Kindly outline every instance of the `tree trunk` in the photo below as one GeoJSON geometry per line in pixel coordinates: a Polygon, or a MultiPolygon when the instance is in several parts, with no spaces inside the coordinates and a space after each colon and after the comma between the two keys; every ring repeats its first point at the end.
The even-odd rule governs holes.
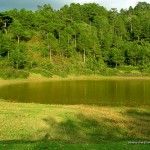
{"type": "Polygon", "coordinates": [[[6,35],[8,32],[6,28],[3,29],[6,35]]]}
{"type": "Polygon", "coordinates": [[[31,70],[33,66],[33,62],[31,60],[31,70]]]}
{"type": "Polygon", "coordinates": [[[3,29],[5,33],[6,35],[8,32],[6,28],[7,28],[7,23],[5,22],[3,22],[4,26],[3,25],[3,29]]]}
{"type": "Polygon", "coordinates": [[[131,22],[130,30],[131,34],[133,30],[132,28],[132,24],[131,22]]]}
{"type": "Polygon", "coordinates": [[[10,56],[9,54],[9,50],[8,52],[8,61],[10,56]]]}
{"type": "Polygon", "coordinates": [[[20,37],[21,36],[17,35],[18,41],[18,47],[20,44],[20,37]]]}
{"type": "Polygon", "coordinates": [[[59,45],[60,43],[60,31],[59,33],[59,45]]]}
{"type": "Polygon", "coordinates": [[[86,59],[85,54],[85,47],[84,49],[84,54],[83,59],[85,64],[86,59]]]}
{"type": "Polygon", "coordinates": [[[69,46],[69,41],[70,43],[69,38],[69,33],[68,36],[68,48],[69,46]]]}
{"type": "Polygon", "coordinates": [[[94,52],[94,61],[96,57],[95,53],[94,52]]]}
{"type": "Polygon", "coordinates": [[[143,56],[143,63],[142,61],[143,65],[145,64],[145,60],[143,56]]]}
{"type": "Polygon", "coordinates": [[[91,28],[92,22],[90,20],[90,30],[91,28]]]}
{"type": "Polygon", "coordinates": [[[8,27],[7,26],[7,23],[5,21],[4,23],[4,28],[8,27]]]}
{"type": "Polygon", "coordinates": [[[140,37],[138,35],[138,44],[140,41],[140,37]]]}
{"type": "Polygon", "coordinates": [[[51,62],[51,47],[49,50],[49,58],[51,62]]]}
{"type": "Polygon", "coordinates": [[[75,49],[76,47],[76,33],[75,36],[75,42],[74,40],[75,44],[74,42],[75,45],[75,49]]]}
{"type": "Polygon", "coordinates": [[[18,66],[16,66],[18,71],[19,67],[18,60],[16,65],[18,66]]]}
{"type": "Polygon", "coordinates": [[[103,35],[101,29],[100,31],[100,36],[101,42],[102,44],[103,35]]]}

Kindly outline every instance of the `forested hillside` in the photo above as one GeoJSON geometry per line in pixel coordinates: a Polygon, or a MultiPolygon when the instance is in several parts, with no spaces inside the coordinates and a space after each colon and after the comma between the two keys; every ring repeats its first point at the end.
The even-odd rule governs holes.
{"type": "Polygon", "coordinates": [[[66,5],[59,10],[54,10],[49,3],[43,6],[38,6],[37,11],[33,12],[25,9],[19,10],[15,9],[4,12],[0,12],[0,77],[7,78],[28,77],[30,73],[38,73],[44,76],[49,77],[54,74],[62,76],[67,76],[67,74],[86,75],[90,74],[111,75],[142,75],[148,75],[150,72],[150,4],[143,2],[139,2],[135,8],[130,7],[127,11],[122,9],[119,13],[116,9],[106,10],[105,8],[94,3],[86,4],[82,5],[73,3],[70,6],[66,5]]]}

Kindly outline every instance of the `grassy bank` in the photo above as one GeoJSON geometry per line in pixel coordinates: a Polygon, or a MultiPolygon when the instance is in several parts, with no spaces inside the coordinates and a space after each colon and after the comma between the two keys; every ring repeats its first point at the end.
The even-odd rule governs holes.
{"type": "Polygon", "coordinates": [[[49,81],[62,80],[105,80],[103,79],[108,80],[150,80],[150,77],[142,76],[108,76],[92,75],[87,76],[83,75],[78,76],[74,75],[68,75],[67,77],[63,77],[57,76],[55,75],[50,78],[43,77],[43,76],[39,74],[35,74],[33,73],[31,74],[30,74],[29,78],[25,79],[12,79],[8,80],[10,79],[5,80],[1,78],[0,79],[0,86],[11,84],[21,83],[26,82],[45,82],[49,81]]]}
{"type": "Polygon", "coordinates": [[[146,144],[128,144],[128,141],[146,141],[150,140],[150,130],[149,126],[150,122],[150,111],[149,107],[134,108],[126,107],[103,107],[93,106],[77,105],[73,106],[59,105],[51,105],[33,104],[11,103],[0,100],[0,126],[1,124],[0,133],[0,149],[4,150],[8,149],[17,150],[35,149],[33,150],[41,149],[39,150],[48,149],[115,149],[140,149],[148,149],[150,145],[146,144]]]}

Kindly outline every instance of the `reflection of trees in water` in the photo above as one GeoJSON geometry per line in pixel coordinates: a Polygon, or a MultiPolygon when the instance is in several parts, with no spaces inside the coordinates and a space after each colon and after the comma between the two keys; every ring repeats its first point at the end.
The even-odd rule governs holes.
{"type": "Polygon", "coordinates": [[[149,81],[137,80],[105,80],[98,81],[94,80],[94,81],[56,81],[45,83],[47,82],[37,83],[29,83],[24,84],[12,85],[1,87],[0,94],[0,98],[11,100],[9,99],[15,100],[19,102],[29,102],[49,104],[80,104],[113,105],[136,105],[145,104],[143,105],[149,104],[150,95],[149,93],[150,85],[149,87],[150,82],[149,81]]]}

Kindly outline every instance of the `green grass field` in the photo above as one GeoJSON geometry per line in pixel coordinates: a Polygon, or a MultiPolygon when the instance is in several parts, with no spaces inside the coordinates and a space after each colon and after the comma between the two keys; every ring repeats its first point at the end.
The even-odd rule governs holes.
{"type": "Polygon", "coordinates": [[[95,150],[99,149],[110,150],[120,150],[125,149],[142,150],[140,149],[146,150],[150,148],[150,144],[128,144],[129,141],[133,142],[146,141],[150,141],[150,111],[149,107],[111,107],[76,105],[72,106],[62,105],[50,105],[34,104],[12,103],[6,102],[2,100],[0,102],[0,150],[23,150],[30,149],[28,150],[58,149],[62,150],[71,149],[84,149],[95,150]]]}

